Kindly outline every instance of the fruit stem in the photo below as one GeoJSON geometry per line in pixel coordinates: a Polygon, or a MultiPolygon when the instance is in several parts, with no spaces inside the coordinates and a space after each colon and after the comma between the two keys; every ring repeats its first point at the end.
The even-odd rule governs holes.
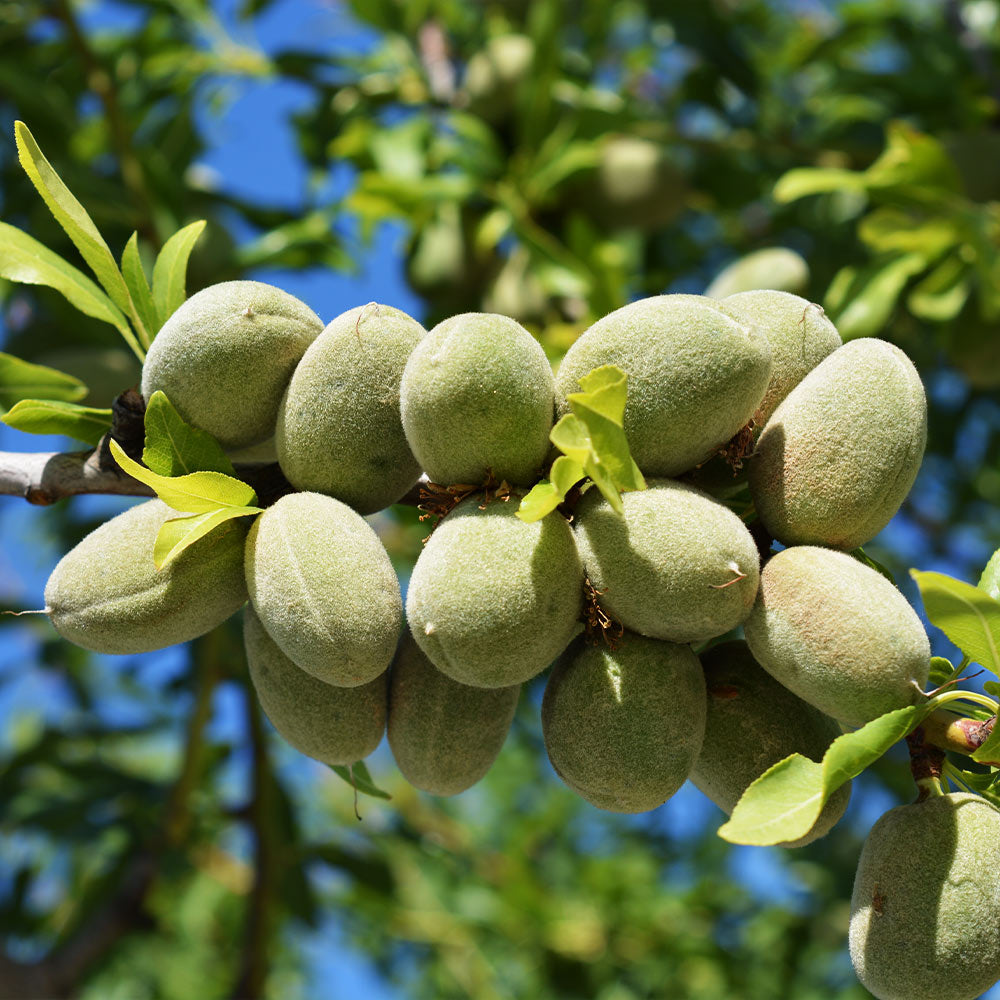
{"type": "MultiPolygon", "coordinates": [[[[939,710],[927,717],[922,724],[926,741],[946,751],[952,751],[968,756],[974,755],[990,736],[996,722],[996,715],[983,721],[955,715],[948,711],[939,710]]],[[[992,766],[1000,767],[1000,761],[981,761],[992,766]]]]}
{"type": "Polygon", "coordinates": [[[945,751],[927,742],[924,726],[920,725],[905,738],[909,748],[911,772],[918,789],[918,802],[944,794],[941,779],[945,762],[945,751]]]}
{"type": "Polygon", "coordinates": [[[998,711],[998,703],[985,695],[965,690],[949,690],[934,696],[929,703],[936,709],[952,701],[962,700],[974,703],[988,709],[995,716],[998,711]]]}

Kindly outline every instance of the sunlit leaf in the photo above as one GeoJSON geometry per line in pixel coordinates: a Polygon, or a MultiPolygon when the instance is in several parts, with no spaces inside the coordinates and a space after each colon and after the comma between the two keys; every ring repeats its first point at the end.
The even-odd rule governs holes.
{"type": "Polygon", "coordinates": [[[158,317],[158,328],[163,325],[173,312],[186,300],[186,274],[190,255],[207,222],[199,220],[186,226],[171,236],[161,249],[154,266],[152,288],[152,294],[158,317]]]}
{"type": "Polygon", "coordinates": [[[260,508],[249,506],[244,507],[223,507],[205,513],[193,514],[183,517],[170,519],[164,522],[159,530],[154,544],[153,557],[156,568],[161,569],[175,559],[187,548],[222,524],[232,519],[260,514],[260,508]]]}
{"type": "Polygon", "coordinates": [[[12,428],[33,434],[64,435],[96,447],[100,440],[111,428],[112,410],[86,407],[70,402],[47,399],[26,399],[16,403],[0,420],[12,428]]]}
{"type": "Polygon", "coordinates": [[[125,316],[104,292],[89,278],[58,255],[16,227],[0,222],[0,277],[14,282],[47,286],[59,292],[80,312],[114,326],[121,334],[141,361],[145,355],[125,316]]]}
{"type": "Polygon", "coordinates": [[[978,582],[978,587],[995,600],[1000,601],[1000,548],[992,556],[986,565],[978,582]]]}
{"type": "Polygon", "coordinates": [[[113,457],[127,474],[149,486],[167,504],[177,510],[188,513],[211,513],[223,507],[246,508],[255,505],[256,496],[251,487],[237,479],[215,471],[202,471],[176,477],[167,477],[158,474],[130,459],[115,441],[111,439],[110,446],[113,457]]]}
{"type": "Polygon", "coordinates": [[[157,316],[148,282],[143,267],[138,248],[138,234],[134,231],[123,252],[121,270],[135,308],[140,318],[147,337],[145,347],[149,345],[160,325],[157,316]]]}
{"type": "Polygon", "coordinates": [[[978,663],[1000,677],[1000,600],[990,596],[989,592],[941,573],[921,571],[910,569],[910,573],[919,586],[928,619],[938,628],[973,661],[978,663]]]}
{"type": "Polygon", "coordinates": [[[550,478],[535,485],[521,501],[517,515],[521,520],[529,523],[540,519],[555,510],[565,498],[571,488],[585,476],[584,467],[565,454],[555,460],[550,471],[550,478]]]}
{"type": "Polygon", "coordinates": [[[797,753],[775,764],[749,786],[735,807],[728,822],[719,829],[719,835],[732,843],[755,845],[772,845],[799,839],[811,830],[830,796],[843,784],[859,774],[916,727],[932,707],[927,704],[902,708],[877,718],[856,731],[842,735],[831,743],[820,764],[797,753]]]}

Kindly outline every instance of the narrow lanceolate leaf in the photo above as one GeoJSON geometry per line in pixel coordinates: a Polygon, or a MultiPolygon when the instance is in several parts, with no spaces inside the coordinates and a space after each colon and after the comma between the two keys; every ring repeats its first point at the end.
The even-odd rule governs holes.
{"type": "Polygon", "coordinates": [[[733,843],[762,846],[778,844],[799,839],[811,830],[830,796],[843,784],[859,774],[917,726],[932,709],[932,704],[922,704],[899,709],[875,719],[856,731],[842,735],[832,742],[820,764],[797,753],[775,764],[749,786],[735,807],[729,820],[717,831],[723,839],[733,843]]]}
{"type": "Polygon", "coordinates": [[[556,509],[563,501],[571,488],[584,477],[585,473],[582,465],[565,455],[561,455],[555,460],[550,471],[550,479],[537,483],[522,500],[517,512],[517,517],[527,523],[539,520],[556,509]]]}
{"type": "Polygon", "coordinates": [[[341,765],[331,765],[331,770],[355,789],[359,793],[386,800],[391,799],[389,794],[375,785],[367,768],[363,761],[359,761],[349,767],[341,765]]]}
{"type": "Polygon", "coordinates": [[[244,507],[224,507],[206,513],[194,514],[168,520],[161,526],[154,544],[153,557],[156,568],[161,569],[182,553],[188,547],[222,524],[234,518],[257,515],[261,512],[260,508],[249,506],[244,507]]]}
{"type": "Polygon", "coordinates": [[[153,472],[166,477],[176,477],[197,471],[212,471],[235,477],[233,465],[220,445],[212,435],[185,422],[162,391],[155,391],[148,402],[144,417],[145,435],[143,462],[153,472]]]}
{"type": "Polygon", "coordinates": [[[211,513],[223,507],[236,508],[246,508],[255,505],[256,496],[251,487],[237,479],[214,471],[202,471],[176,477],[167,477],[158,474],[130,459],[113,439],[110,443],[111,454],[125,472],[147,485],[167,504],[177,510],[187,513],[202,514],[211,513]]]}
{"type": "Polygon", "coordinates": [[[920,589],[928,619],[973,660],[1000,677],[1000,600],[991,597],[987,591],[940,573],[911,570],[911,574],[920,589]]]}
{"type": "Polygon", "coordinates": [[[106,294],[89,278],[54,252],[16,227],[0,222],[0,276],[14,282],[47,286],[59,292],[77,309],[83,313],[114,326],[142,361],[144,353],[125,316],[106,294]]]}
{"type": "Polygon", "coordinates": [[[70,402],[83,398],[87,392],[87,387],[78,379],[49,367],[28,362],[12,355],[0,352],[0,413],[21,400],[35,398],[64,400],[70,402]]]}
{"type": "Polygon", "coordinates": [[[23,168],[57,221],[73,242],[115,304],[125,313],[131,315],[133,308],[128,289],[112,253],[86,210],[70,191],[41,151],[30,131],[23,122],[17,121],[15,125],[15,136],[19,160],[23,168]]]}
{"type": "Polygon", "coordinates": [[[166,242],[160,252],[155,263],[153,277],[152,294],[158,318],[157,329],[162,326],[173,312],[186,300],[186,275],[189,257],[206,224],[204,219],[190,224],[171,236],[166,242]]]}
{"type": "Polygon", "coordinates": [[[112,421],[112,410],[92,408],[65,401],[31,399],[18,401],[0,420],[15,429],[34,434],[64,435],[95,447],[104,435],[110,430],[112,421]]]}
{"type": "Polygon", "coordinates": [[[867,554],[862,547],[860,547],[848,553],[853,557],[865,565],[874,570],[884,577],[896,587],[896,582],[891,572],[882,564],[867,554]]]}
{"type": "Polygon", "coordinates": [[[141,328],[144,333],[144,346],[148,347],[159,327],[159,323],[150,288],[143,267],[138,248],[138,233],[134,232],[127,243],[122,256],[122,273],[131,297],[132,302],[142,324],[141,328]]]}
{"type": "Polygon", "coordinates": [[[993,599],[1000,601],[1000,549],[998,549],[990,559],[985,567],[978,583],[978,588],[986,593],[993,599]]]}

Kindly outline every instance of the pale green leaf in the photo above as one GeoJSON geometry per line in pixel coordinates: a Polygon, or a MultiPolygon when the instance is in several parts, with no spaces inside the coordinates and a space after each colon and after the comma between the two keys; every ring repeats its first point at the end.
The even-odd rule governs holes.
{"type": "Polygon", "coordinates": [[[212,435],[185,422],[162,391],[155,391],[148,402],[144,418],[145,430],[143,461],[150,470],[162,476],[175,477],[198,471],[212,471],[235,477],[233,465],[220,445],[212,435]]]}
{"type": "Polygon", "coordinates": [[[978,582],[978,587],[994,599],[1000,601],[1000,548],[992,556],[986,565],[978,582]]]}
{"type": "Polygon", "coordinates": [[[909,571],[920,589],[927,618],[971,659],[1000,677],[1000,601],[984,590],[941,573],[912,570],[909,571]]]}
{"type": "Polygon", "coordinates": [[[27,399],[17,402],[0,420],[15,429],[34,434],[64,435],[93,446],[97,445],[100,440],[111,428],[112,409],[98,409],[58,400],[27,399]]]}
{"type": "Polygon", "coordinates": [[[80,312],[114,326],[121,334],[141,361],[145,355],[125,316],[104,292],[89,278],[58,255],[16,227],[0,222],[0,277],[19,283],[41,285],[53,288],[65,297],[80,312]]]}
{"type": "Polygon", "coordinates": [[[49,367],[28,362],[12,355],[0,352],[0,414],[20,400],[37,398],[76,401],[87,395],[87,388],[82,382],[74,377],[49,367]]]}
{"type": "Polygon", "coordinates": [[[261,513],[261,509],[253,506],[244,507],[226,507],[207,512],[169,519],[161,525],[154,544],[153,557],[156,568],[161,570],[186,549],[220,525],[232,519],[247,516],[254,516],[261,513]]]}
{"type": "Polygon", "coordinates": [[[152,488],[163,501],[173,508],[186,513],[209,513],[223,507],[246,508],[255,504],[257,497],[250,486],[234,478],[215,471],[200,471],[177,477],[168,477],[157,474],[129,458],[115,440],[110,440],[110,448],[113,456],[125,472],[152,488]]]}
{"type": "Polygon", "coordinates": [[[123,252],[121,269],[135,309],[141,321],[141,328],[145,334],[144,344],[147,348],[159,327],[157,315],[149,285],[144,271],[138,247],[138,234],[134,231],[123,252]]]}
{"type": "Polygon", "coordinates": [[[735,807],[728,822],[718,830],[720,836],[733,843],[763,846],[783,843],[801,838],[811,830],[830,796],[843,784],[859,774],[917,726],[932,707],[929,703],[899,709],[875,719],[856,731],[842,735],[831,743],[820,764],[797,753],[775,764],[749,786],[735,807]]]}
{"type": "Polygon", "coordinates": [[[154,265],[152,293],[158,318],[158,329],[186,299],[186,274],[190,255],[207,222],[199,220],[186,226],[171,236],[166,242],[160,252],[154,265]]]}
{"type": "Polygon", "coordinates": [[[15,136],[19,160],[21,165],[45,202],[51,213],[73,242],[115,304],[126,314],[132,314],[133,310],[128,290],[114,257],[90,216],[69,190],[41,151],[27,126],[18,120],[15,124],[15,136]]]}
{"type": "Polygon", "coordinates": [[[555,425],[550,432],[550,440],[567,456],[582,466],[585,465],[590,455],[590,439],[582,422],[573,414],[565,414],[555,425]]]}
{"type": "Polygon", "coordinates": [[[585,473],[582,465],[565,455],[561,455],[555,460],[550,471],[550,479],[537,483],[522,500],[516,515],[523,521],[527,523],[539,520],[556,509],[565,498],[571,488],[584,477],[585,473]]]}

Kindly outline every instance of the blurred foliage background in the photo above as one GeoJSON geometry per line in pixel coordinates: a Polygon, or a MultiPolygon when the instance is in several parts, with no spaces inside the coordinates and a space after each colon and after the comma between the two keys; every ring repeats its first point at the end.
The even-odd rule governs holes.
{"type": "MultiPolygon", "coordinates": [[[[180,225],[204,217],[210,224],[193,257],[188,291],[241,275],[271,280],[306,298],[327,319],[379,291],[429,324],[464,309],[500,311],[525,322],[555,360],[593,319],[635,297],[666,292],[785,286],[823,304],[846,337],[876,335],[899,343],[920,367],[931,405],[928,457],[909,501],[870,549],[901,581],[909,565],[974,579],[1000,539],[1000,11],[998,0],[696,0],[670,3],[593,0],[217,0],[0,0],[0,213],[72,261],[78,258],[17,165],[11,123],[22,118],[115,250],[137,229],[149,255],[180,225]],[[247,114],[232,145],[260,182],[233,186],[206,161],[242,93],[295,95],[280,106],[294,141],[292,160],[275,169],[247,114]],[[745,255],[779,246],[793,252],[753,258],[717,277],[745,255]]],[[[454,801],[435,801],[406,787],[383,746],[371,768],[393,801],[362,800],[359,824],[348,786],[286,747],[261,718],[249,689],[237,624],[155,657],[103,659],[58,641],[44,622],[0,618],[0,933],[0,996],[165,997],[380,997],[795,998],[863,997],[845,953],[848,900],[860,841],[882,809],[913,796],[906,768],[896,756],[857,782],[849,816],[829,838],[801,851],[730,849],[713,834],[722,814],[689,787],[654,814],[630,819],[597,813],[557,783],[546,761],[537,718],[541,682],[527,689],[505,751],[486,781],[454,801]]],[[[137,369],[112,329],[82,316],[49,291],[1,285],[4,350],[81,376],[99,406],[136,381],[137,369]]],[[[37,606],[45,573],[68,547],[121,504],[91,497],[40,512],[8,497],[0,506],[0,597],[9,608],[37,606]]],[[[397,508],[374,519],[404,579],[425,529],[397,508]]],[[[2,446],[30,451],[46,443],[6,432],[2,446]]]]}

